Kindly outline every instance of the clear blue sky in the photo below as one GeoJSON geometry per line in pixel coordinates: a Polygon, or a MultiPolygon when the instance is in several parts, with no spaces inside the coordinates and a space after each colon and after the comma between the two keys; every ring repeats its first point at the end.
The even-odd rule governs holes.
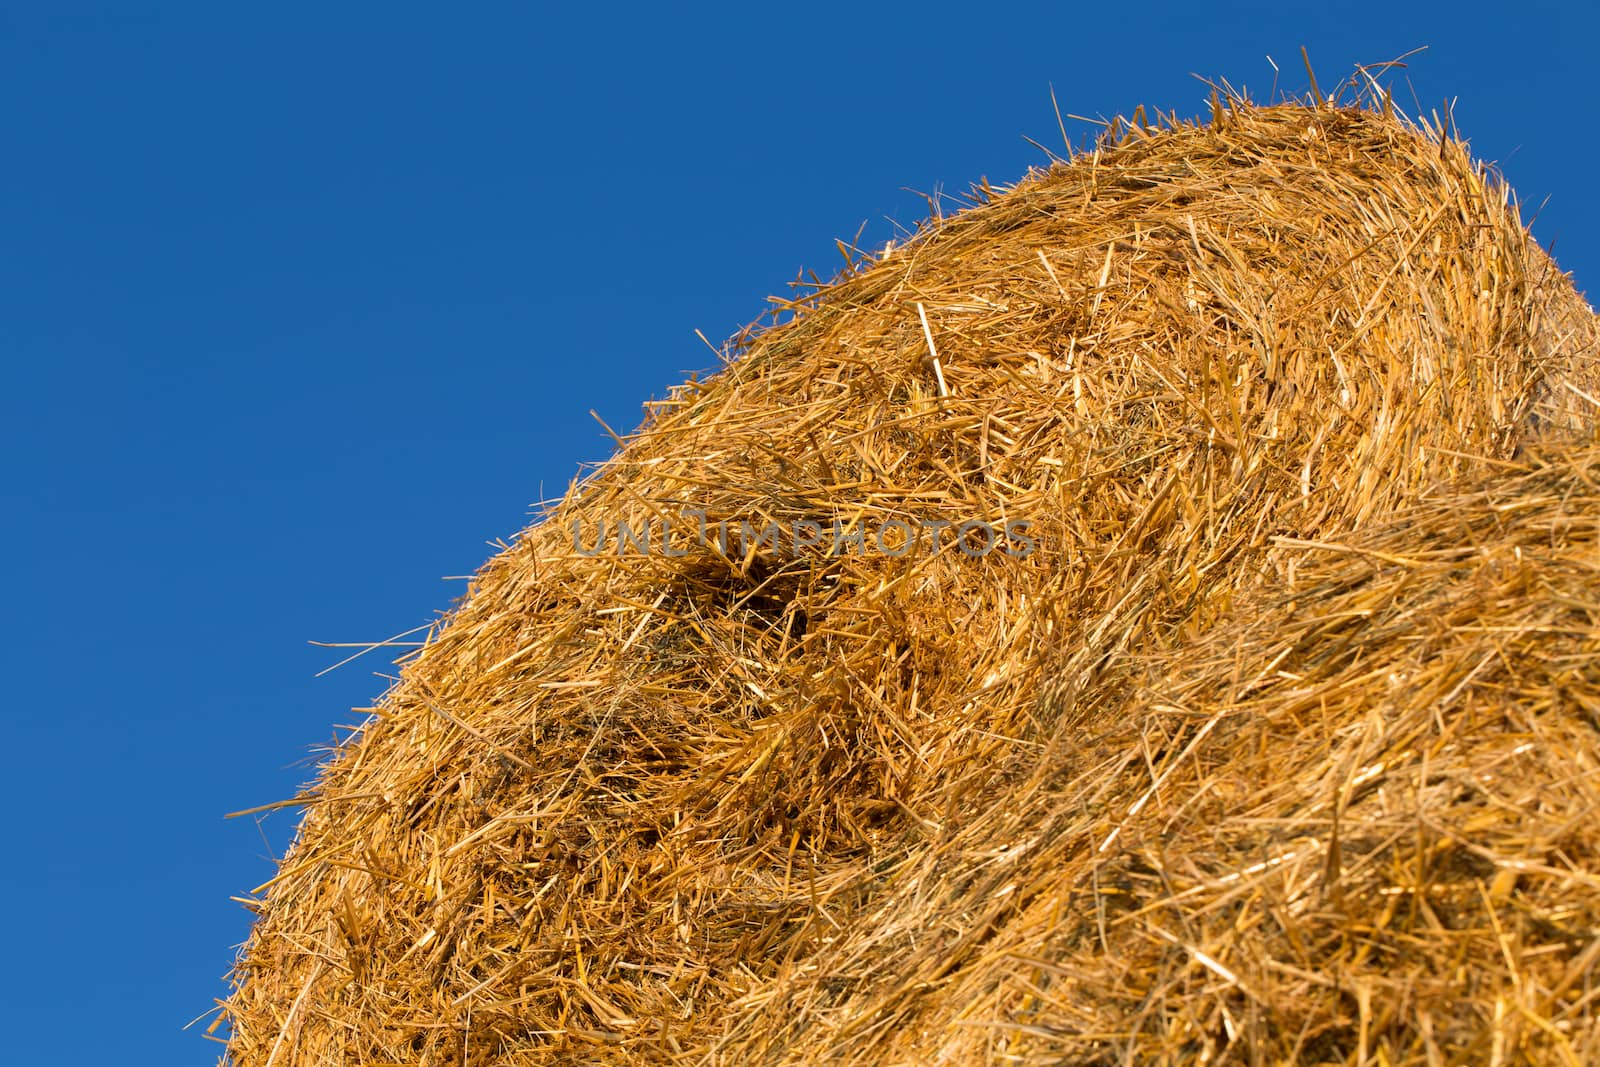
{"type": "Polygon", "coordinates": [[[294,817],[223,820],[225,812],[289,796],[308,775],[307,757],[384,688],[377,655],[318,680],[337,654],[307,642],[378,639],[426,622],[463,588],[440,577],[469,573],[523,525],[530,505],[609,450],[590,407],[619,429],[637,424],[640,404],[713,359],[692,331],[723,340],[803,267],[835,271],[834,237],[882,240],[926,211],[915,191],[1012,180],[1043,157],[1023,137],[1059,145],[1048,86],[1068,112],[1106,115],[1144,103],[1195,114],[1207,95],[1191,71],[1267,92],[1276,58],[1284,88],[1304,90],[1303,43],[1328,89],[1352,68],[1429,45],[1407,74],[1426,107],[1457,97],[1456,120],[1480,155],[1501,161],[1527,204],[1550,200],[1535,229],[1585,287],[1600,285],[1592,16],[1532,6],[1278,5],[1253,13],[1216,5],[1042,5],[814,3],[700,16],[655,3],[587,16],[530,14],[535,4],[261,6],[162,4],[143,17],[71,4],[6,4],[0,18],[0,400],[7,768],[0,781],[9,821],[0,873],[7,1064],[211,1064],[219,1047],[179,1029],[216,997],[248,918],[229,898],[265,881],[294,817]]]}

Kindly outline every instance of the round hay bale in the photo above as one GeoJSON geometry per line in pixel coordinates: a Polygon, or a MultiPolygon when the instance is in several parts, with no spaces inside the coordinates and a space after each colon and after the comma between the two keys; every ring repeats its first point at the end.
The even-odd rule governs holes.
{"type": "Polygon", "coordinates": [[[333,754],[308,794],[299,837],[264,894],[224,1012],[233,1064],[1210,1062],[1563,1062],[1600,1059],[1600,774],[1597,532],[1600,456],[1589,443],[1600,341],[1593,312],[1525,231],[1503,185],[1453,141],[1371,109],[1229,101],[1207,123],[1129,124],[1088,152],[994,191],[794,305],[789,321],[742,336],[719,374],[675,389],[613,457],[484,567],[360,732],[333,754]]]}

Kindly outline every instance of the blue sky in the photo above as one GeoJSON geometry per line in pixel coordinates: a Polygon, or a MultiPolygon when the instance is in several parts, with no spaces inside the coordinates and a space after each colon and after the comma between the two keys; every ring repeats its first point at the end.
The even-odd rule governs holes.
{"type": "Polygon", "coordinates": [[[619,429],[637,424],[643,402],[714,359],[693,331],[721,342],[805,267],[832,274],[838,237],[877,244],[927,211],[920,192],[1013,180],[1045,157],[1023,137],[1059,146],[1049,86],[1066,112],[1105,116],[1144,104],[1196,114],[1208,92],[1190,73],[1219,76],[1264,96],[1272,84],[1304,90],[1303,44],[1327,89],[1352,69],[1429,45],[1405,74],[1426,109],[1454,98],[1456,121],[1481,156],[1500,161],[1530,210],[1548,199],[1534,230],[1586,289],[1600,285],[1591,15],[1533,7],[1260,8],[956,4],[610,8],[585,15],[511,4],[271,6],[155,4],[142,16],[68,3],[0,8],[0,493],[9,766],[0,781],[9,827],[0,879],[8,965],[0,970],[10,1064],[211,1064],[219,1048],[180,1027],[207,1010],[249,925],[231,897],[266,880],[294,817],[223,820],[224,813],[290,796],[311,772],[307,761],[385,687],[379,655],[317,678],[340,654],[307,642],[376,640],[425,623],[462,591],[464,576],[609,444],[589,410],[619,429]]]}

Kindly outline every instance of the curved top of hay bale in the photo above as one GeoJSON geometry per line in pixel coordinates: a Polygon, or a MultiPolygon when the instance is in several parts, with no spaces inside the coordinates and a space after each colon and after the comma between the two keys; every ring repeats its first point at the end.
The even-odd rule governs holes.
{"type": "Polygon", "coordinates": [[[995,193],[817,292],[790,322],[748,336],[720,374],[676,389],[607,463],[485,567],[360,733],[333,755],[311,793],[298,840],[266,892],[226,1010],[233,1063],[849,1062],[1188,1059],[1243,1041],[1272,1059],[1341,1060],[1383,1047],[1392,1064],[1516,1049],[1597,1051],[1593,937],[1600,924],[1597,794],[1594,524],[1600,457],[1578,449],[1593,402],[1598,335],[1593,313],[1525,232],[1504,188],[1453,143],[1366,109],[1232,104],[1208,124],[1141,127],[995,193]]]}

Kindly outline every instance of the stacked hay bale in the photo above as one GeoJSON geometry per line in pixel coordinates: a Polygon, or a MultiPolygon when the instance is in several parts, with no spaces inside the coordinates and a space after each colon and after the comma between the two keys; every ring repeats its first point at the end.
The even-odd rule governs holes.
{"type": "Polygon", "coordinates": [[[801,302],[792,320],[746,337],[720,374],[676,389],[609,461],[485,567],[360,733],[333,755],[310,793],[299,837],[264,896],[225,1011],[234,1064],[1221,1062],[1591,1062],[1600,1057],[1600,452],[1588,442],[1600,338],[1592,311],[1524,231],[1505,190],[1454,141],[1374,109],[1226,102],[1208,123],[1138,125],[943,220],[801,302]]]}

